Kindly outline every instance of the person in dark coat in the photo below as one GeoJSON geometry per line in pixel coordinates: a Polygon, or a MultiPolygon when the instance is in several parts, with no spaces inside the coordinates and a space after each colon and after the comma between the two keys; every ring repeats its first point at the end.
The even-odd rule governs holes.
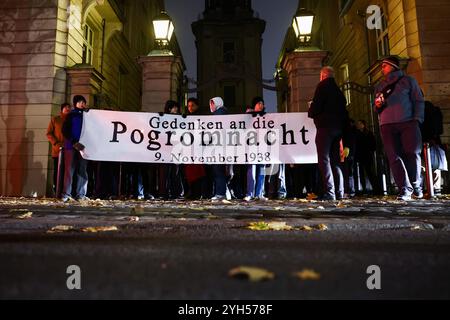
{"type": "Polygon", "coordinates": [[[348,113],[346,109],[346,100],[343,94],[335,82],[333,68],[327,66],[321,69],[320,78],[320,82],[317,87],[307,115],[313,119],[317,129],[316,139],[315,139],[318,157],[318,166],[321,174],[323,185],[323,191],[322,200],[331,200],[342,199],[344,196],[344,183],[342,170],[340,164],[340,144],[344,131],[348,124],[348,113]]]}
{"type": "Polygon", "coordinates": [[[372,187],[372,193],[375,195],[379,195],[381,192],[381,187],[379,184],[375,174],[375,168],[374,153],[376,150],[376,141],[374,136],[372,132],[368,129],[365,120],[360,120],[356,122],[356,127],[358,130],[356,136],[356,150],[355,159],[359,167],[359,179],[361,183],[363,193],[368,193],[368,189],[366,185],[366,177],[367,177],[372,187]]]}
{"type": "MultiPolygon", "coordinates": [[[[211,166],[214,183],[214,196],[210,199],[214,201],[226,199],[227,183],[226,176],[226,165],[218,164],[213,164],[211,166]]],[[[219,97],[215,97],[210,100],[210,110],[213,115],[227,115],[227,110],[224,106],[223,98],[219,97]]]]}

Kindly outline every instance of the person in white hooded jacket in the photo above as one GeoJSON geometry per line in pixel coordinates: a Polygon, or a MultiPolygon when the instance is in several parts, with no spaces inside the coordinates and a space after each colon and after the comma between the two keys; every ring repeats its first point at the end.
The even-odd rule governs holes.
{"type": "MultiPolygon", "coordinates": [[[[211,200],[215,201],[216,200],[221,200],[226,199],[226,192],[227,188],[226,183],[226,165],[217,164],[213,164],[211,167],[213,175],[214,183],[214,195],[211,200]]],[[[210,100],[210,110],[212,114],[217,115],[227,115],[227,110],[224,106],[223,98],[219,97],[215,97],[210,100]]]]}

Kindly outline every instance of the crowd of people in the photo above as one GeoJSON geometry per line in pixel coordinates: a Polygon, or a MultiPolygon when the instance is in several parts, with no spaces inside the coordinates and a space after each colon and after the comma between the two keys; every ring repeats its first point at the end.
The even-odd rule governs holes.
{"type": "MultiPolygon", "coordinates": [[[[54,193],[64,201],[89,199],[88,197],[107,199],[206,199],[219,200],[236,198],[245,201],[309,197],[324,200],[338,200],[359,195],[381,195],[385,193],[375,161],[376,139],[364,120],[353,121],[349,117],[346,107],[346,99],[334,80],[334,70],[330,67],[324,67],[320,74],[320,80],[309,108],[308,116],[313,119],[317,130],[315,141],[318,157],[318,164],[290,164],[274,165],[256,164],[242,165],[214,164],[210,165],[196,164],[169,164],[100,162],[84,160],[81,154],[84,146],[79,142],[86,105],[84,96],[76,95],[73,99],[73,108],[67,103],[61,104],[61,115],[52,118],[46,135],[52,145],[55,173],[53,179],[54,193]]],[[[396,57],[384,59],[381,66],[384,79],[375,89],[374,111],[378,112],[382,144],[398,191],[399,201],[423,197],[421,173],[421,161],[422,139],[421,125],[424,121],[425,107],[424,97],[415,79],[404,74],[396,57]]],[[[227,110],[221,97],[213,97],[209,104],[211,115],[227,115],[227,110]]],[[[265,114],[264,99],[256,96],[244,112],[259,115],[265,114]]],[[[190,97],[186,106],[186,115],[199,115],[199,100],[190,97]]],[[[167,114],[182,114],[181,106],[175,101],[168,100],[163,112],[167,114]]],[[[438,139],[439,133],[433,133],[427,140],[438,139]]]]}

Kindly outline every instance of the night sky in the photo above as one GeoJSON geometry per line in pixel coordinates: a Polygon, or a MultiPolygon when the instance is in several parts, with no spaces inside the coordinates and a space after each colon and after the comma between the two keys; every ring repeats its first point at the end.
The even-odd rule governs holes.
{"type": "MultiPolygon", "coordinates": [[[[272,79],[275,71],[275,65],[287,30],[291,24],[292,20],[297,8],[298,0],[253,0],[252,5],[255,15],[259,15],[259,18],[266,21],[266,28],[263,37],[262,57],[263,61],[263,79],[272,79]]],[[[195,38],[192,32],[191,23],[199,19],[199,15],[204,11],[204,0],[165,0],[166,10],[173,20],[175,27],[175,33],[179,42],[187,68],[186,73],[188,77],[196,79],[196,57],[195,38]]],[[[267,111],[276,111],[276,92],[265,90],[264,95],[267,111]]]]}

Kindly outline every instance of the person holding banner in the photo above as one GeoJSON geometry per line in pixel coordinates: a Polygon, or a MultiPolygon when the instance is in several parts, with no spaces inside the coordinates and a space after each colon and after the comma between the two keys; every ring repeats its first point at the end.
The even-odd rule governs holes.
{"type": "Polygon", "coordinates": [[[63,147],[64,143],[64,138],[62,130],[63,123],[66,117],[70,113],[71,109],[70,103],[65,103],[61,104],[60,111],[60,115],[52,117],[47,129],[46,135],[48,139],[52,146],[51,154],[53,159],[54,166],[53,173],[53,191],[57,197],[60,190],[56,189],[58,184],[57,181],[58,174],[58,170],[63,169],[58,167],[58,163],[59,155],[63,147]]]}
{"type": "MultiPolygon", "coordinates": [[[[227,184],[226,177],[226,165],[218,164],[212,164],[211,167],[213,176],[214,184],[214,196],[210,199],[213,201],[222,200],[226,199],[227,184]]],[[[215,97],[210,100],[210,110],[212,114],[217,115],[227,115],[227,110],[224,106],[223,98],[219,97],[215,97]]]]}
{"type": "MultiPolygon", "coordinates": [[[[187,185],[187,190],[185,190],[185,198],[193,200],[197,199],[201,199],[204,195],[204,191],[206,182],[205,180],[206,172],[203,164],[185,164],[184,167],[184,173],[187,185]]],[[[190,97],[187,101],[187,114],[192,116],[199,115],[199,102],[197,98],[190,97]]]]}
{"type": "Polygon", "coordinates": [[[317,129],[316,138],[315,140],[318,158],[318,166],[321,174],[323,186],[323,194],[320,199],[323,200],[338,200],[344,198],[344,183],[342,170],[340,166],[340,144],[344,131],[348,124],[348,113],[346,109],[346,101],[345,97],[337,85],[334,78],[334,71],[332,67],[327,66],[322,68],[320,75],[320,82],[315,91],[314,97],[309,107],[308,116],[313,119],[317,129]]]}
{"type": "Polygon", "coordinates": [[[80,95],[76,95],[73,99],[73,104],[74,108],[67,116],[62,128],[64,139],[64,154],[65,164],[64,185],[62,195],[62,200],[66,202],[72,199],[72,186],[73,176],[75,173],[77,178],[76,193],[76,200],[89,200],[86,196],[88,180],[87,167],[87,160],[83,159],[81,153],[84,149],[84,147],[79,141],[82,129],[83,121],[83,113],[87,111],[86,106],[86,99],[80,95]]]}
{"type": "MultiPolygon", "coordinates": [[[[253,199],[260,200],[268,200],[264,195],[265,173],[264,175],[265,165],[263,164],[255,164],[247,166],[247,182],[246,195],[244,198],[245,201],[249,201],[253,199]]],[[[252,106],[247,112],[255,115],[260,115],[264,114],[265,108],[264,104],[264,100],[260,97],[255,97],[252,101],[252,106]]]]}

